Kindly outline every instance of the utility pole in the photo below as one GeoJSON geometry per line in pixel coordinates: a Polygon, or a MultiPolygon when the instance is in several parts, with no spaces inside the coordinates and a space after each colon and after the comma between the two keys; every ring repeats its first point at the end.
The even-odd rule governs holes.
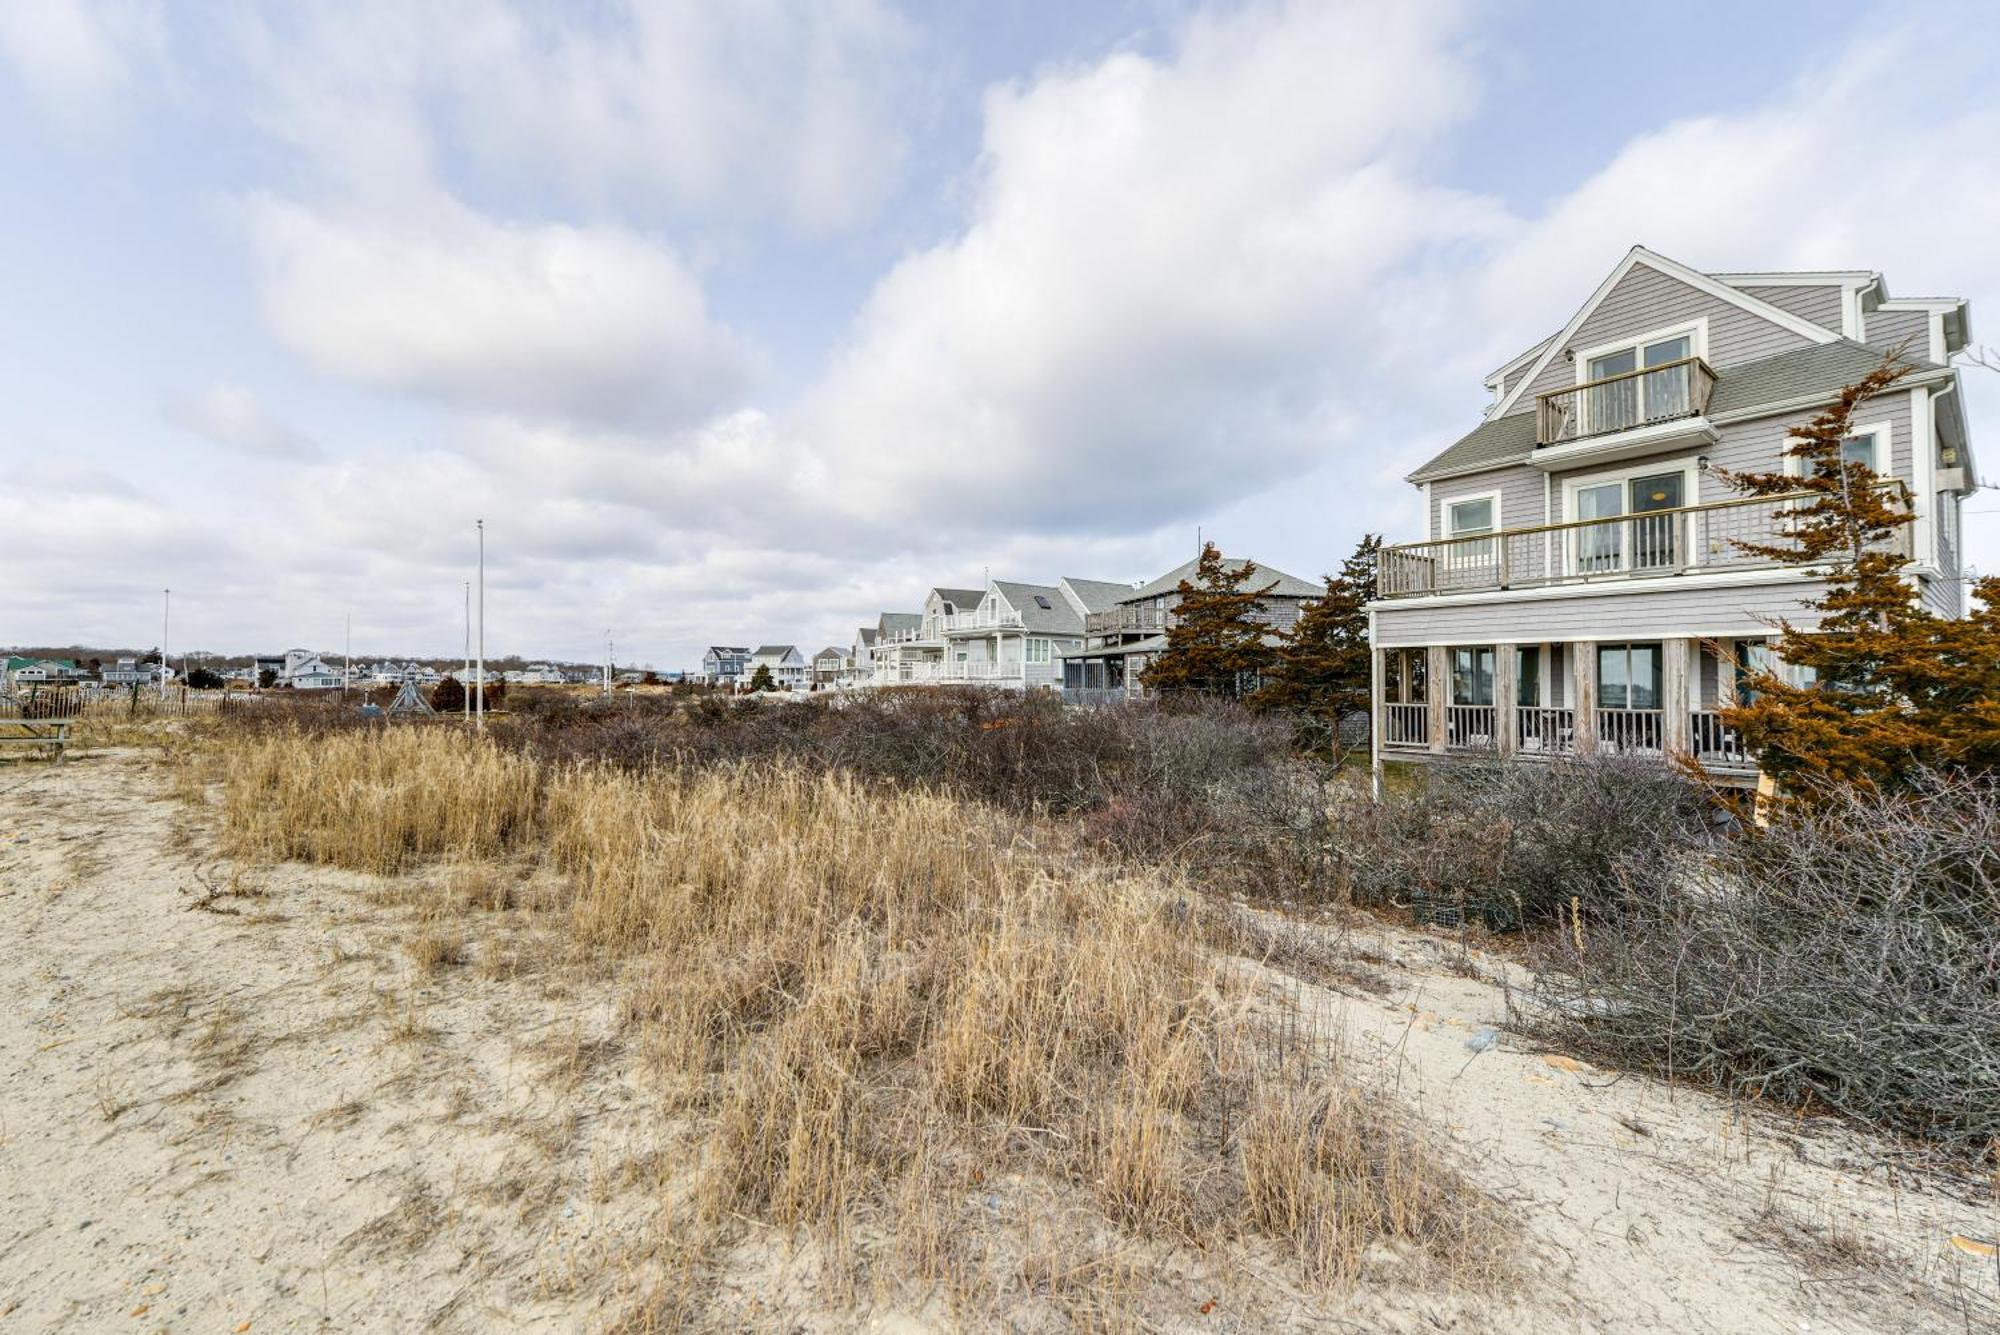
{"type": "Polygon", "coordinates": [[[484,625],[484,539],[483,518],[476,520],[478,539],[478,624],[476,677],[478,696],[476,710],[477,726],[483,730],[485,717],[484,625]]]}
{"type": "Polygon", "coordinates": [[[351,683],[352,671],[351,636],[351,611],[346,614],[345,625],[344,660],[342,698],[344,703],[351,683]]]}
{"type": "Polygon", "coordinates": [[[162,639],[160,651],[160,686],[159,691],[162,701],[167,697],[167,676],[168,640],[170,621],[170,588],[163,589],[163,618],[162,639]]]}
{"type": "Polygon", "coordinates": [[[608,627],[605,633],[605,662],[603,678],[603,690],[605,695],[611,695],[613,688],[613,661],[614,655],[612,633],[608,627]]]}
{"type": "Polygon", "coordinates": [[[471,581],[464,581],[464,654],[465,668],[462,677],[462,711],[465,721],[470,722],[471,714],[471,678],[472,662],[471,581]]]}

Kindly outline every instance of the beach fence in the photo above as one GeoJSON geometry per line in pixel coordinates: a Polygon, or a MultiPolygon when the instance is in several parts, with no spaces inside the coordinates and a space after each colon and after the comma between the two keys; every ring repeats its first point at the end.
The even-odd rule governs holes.
{"type": "Polygon", "coordinates": [[[225,690],[199,690],[170,686],[163,695],[156,686],[116,689],[32,684],[18,685],[12,692],[0,692],[0,720],[139,720],[210,715],[224,709],[243,707],[255,699],[253,693],[225,690]]]}

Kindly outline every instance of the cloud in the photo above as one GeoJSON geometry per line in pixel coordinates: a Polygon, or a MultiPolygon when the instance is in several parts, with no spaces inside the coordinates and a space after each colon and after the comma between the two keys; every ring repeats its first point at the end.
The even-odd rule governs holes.
{"type": "Polygon", "coordinates": [[[732,333],[709,318],[699,282],[670,251],[620,226],[502,223],[438,197],[424,213],[382,217],[359,207],[322,210],[260,194],[245,206],[264,312],[277,336],[319,370],[362,384],[424,396],[477,409],[603,421],[686,422],[730,403],[751,379],[757,359],[732,333]]]}
{"type": "Polygon", "coordinates": [[[1478,80],[1458,50],[1459,9],[1437,4],[1381,6],[1260,5],[1185,24],[1162,59],[1127,52],[988,93],[981,167],[970,222],[954,240],[900,262],[877,286],[799,428],[827,453],[828,471],[859,508],[989,530],[1144,530],[1270,485],[1332,452],[1361,449],[1398,408],[1373,388],[1375,351],[1405,312],[1394,300],[1398,276],[1440,251],[1491,235],[1505,220],[1492,202],[1424,179],[1425,152],[1472,109],[1478,80]]]}
{"type": "Polygon", "coordinates": [[[38,0],[0,6],[0,56],[10,63],[32,96],[52,118],[74,129],[99,129],[116,115],[131,84],[144,68],[164,60],[166,45],[162,6],[155,0],[38,0]]]}
{"type": "Polygon", "coordinates": [[[355,0],[339,4],[255,9],[238,26],[246,64],[259,89],[262,123],[363,194],[381,195],[410,180],[443,175],[507,196],[552,192],[586,209],[615,208],[647,216],[751,221],[774,218],[806,233],[846,228],[871,218],[898,182],[908,140],[900,120],[911,82],[913,34],[899,15],[877,0],[829,0],[803,5],[754,0],[719,5],[692,0],[557,7],[484,0],[409,5],[397,0],[355,0]]]}
{"type": "Polygon", "coordinates": [[[272,416],[252,391],[234,384],[218,384],[197,395],[173,399],[163,406],[162,415],[170,424],[214,442],[259,457],[293,460],[313,460],[323,454],[319,444],[272,416]]]}

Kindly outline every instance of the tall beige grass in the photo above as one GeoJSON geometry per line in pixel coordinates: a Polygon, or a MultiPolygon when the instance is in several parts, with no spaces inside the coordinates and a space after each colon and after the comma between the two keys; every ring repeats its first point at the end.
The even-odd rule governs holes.
{"type": "Polygon", "coordinates": [[[1376,1241],[1415,1243],[1456,1274],[1491,1257],[1492,1213],[1395,1115],[1369,1106],[1342,1080],[1336,1053],[1293,1040],[1243,970],[1205,947],[1201,900],[1162,876],[1116,872],[1091,859],[1058,828],[1025,823],[935,793],[894,791],[783,769],[647,773],[545,766],[452,730],[406,730],[238,738],[225,758],[224,843],[238,857],[297,858],[392,874],[429,859],[539,858],[563,889],[548,910],[574,962],[621,960],[632,976],[627,1016],[661,1094],[699,1130],[683,1214],[712,1251],[747,1219],[799,1232],[845,1269],[919,1283],[981,1272],[990,1295],[1017,1285],[972,1238],[1037,1191],[1078,1204],[1146,1246],[1211,1248],[1250,1233],[1276,1240],[1317,1283],[1351,1279],[1376,1241]]]}

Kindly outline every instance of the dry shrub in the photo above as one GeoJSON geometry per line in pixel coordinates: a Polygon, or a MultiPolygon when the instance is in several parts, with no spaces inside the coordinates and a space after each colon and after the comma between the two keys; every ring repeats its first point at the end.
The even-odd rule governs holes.
{"type": "MultiPolygon", "coordinates": [[[[646,770],[544,762],[450,730],[391,732],[241,739],[224,801],[231,839],[243,850],[390,870],[419,857],[490,858],[539,852],[565,889],[549,908],[580,967],[627,960],[634,974],[626,1015],[636,1050],[651,1056],[662,1096],[693,1120],[701,1146],[687,1203],[711,1256],[721,1256],[747,1219],[804,1231],[839,1265],[893,1265],[898,1283],[938,1282],[1000,1263],[968,1237],[995,1217],[971,1201],[969,1183],[1037,1182],[1152,1244],[1210,1246],[1253,1231],[1290,1245],[1317,1280],[1351,1278],[1369,1236],[1416,1239],[1449,1275],[1490,1250],[1496,1220],[1486,1204],[1381,1105],[1318,1091],[1317,1114],[1300,1114],[1307,1091],[1345,1090],[1345,1075],[1208,948],[1204,904],[1169,876],[1104,862],[1064,830],[929,791],[893,789],[785,763],[646,770]]],[[[985,1274],[995,1291],[1020,1282],[1004,1270],[985,1274]]]]}
{"type": "Polygon", "coordinates": [[[1827,789],[1810,804],[1786,804],[1766,829],[1752,829],[1670,863],[1645,899],[1629,898],[1615,923],[1548,940],[1541,953],[1535,1022],[1558,1041],[1627,1068],[1649,1069],[1788,1104],[1828,1110],[1960,1151],[1991,1156],[2000,1140],[2000,891],[2000,780],[1931,778],[1901,797],[1857,789],[1827,789]]]}

